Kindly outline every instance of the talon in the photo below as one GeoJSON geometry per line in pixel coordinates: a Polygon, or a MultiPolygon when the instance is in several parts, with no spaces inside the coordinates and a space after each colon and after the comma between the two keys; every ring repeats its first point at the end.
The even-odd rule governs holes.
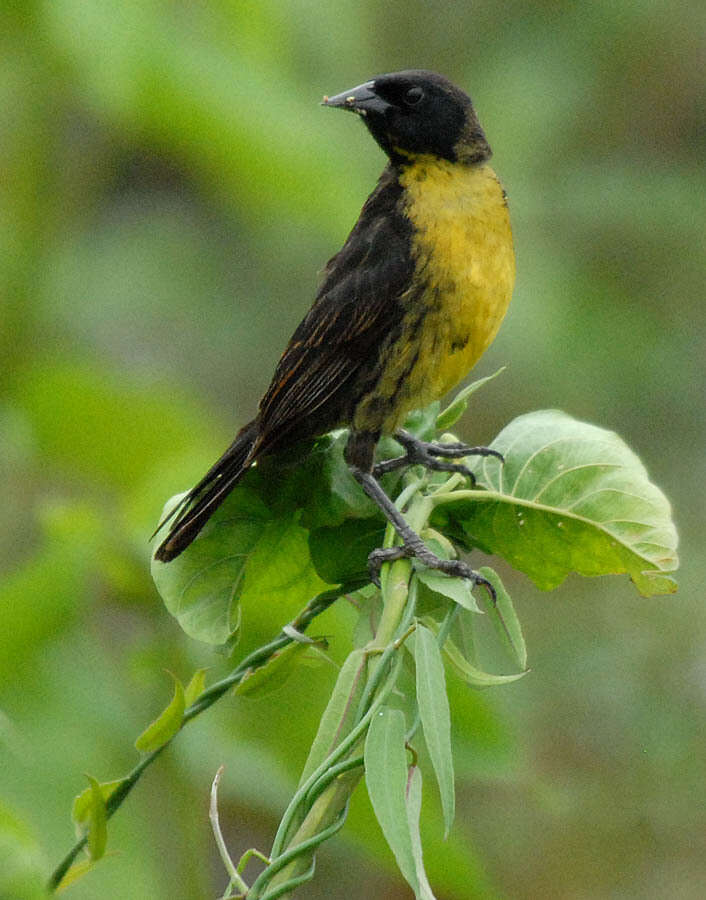
{"type": "Polygon", "coordinates": [[[482,587],[486,590],[493,605],[497,605],[497,594],[494,587],[489,580],[477,573],[474,573],[473,578],[475,585],[482,587]]]}
{"type": "Polygon", "coordinates": [[[470,477],[475,486],[475,478],[470,470],[461,464],[448,463],[443,460],[472,456],[494,457],[504,464],[504,457],[499,451],[482,446],[472,447],[461,442],[443,443],[422,441],[402,430],[395,433],[395,439],[405,448],[405,455],[380,462],[373,469],[376,477],[405,466],[419,464],[431,470],[459,472],[470,477]]]}
{"type": "Polygon", "coordinates": [[[371,580],[376,587],[381,588],[380,576],[380,572],[382,565],[413,554],[406,546],[397,546],[389,548],[378,548],[372,551],[368,557],[368,567],[371,580]]]}

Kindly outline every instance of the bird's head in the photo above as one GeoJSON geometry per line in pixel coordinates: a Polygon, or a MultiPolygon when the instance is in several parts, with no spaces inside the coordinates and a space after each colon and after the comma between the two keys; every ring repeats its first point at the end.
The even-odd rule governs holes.
{"type": "Polygon", "coordinates": [[[421,155],[431,155],[451,161],[472,164],[488,159],[491,152],[470,100],[466,94],[441,75],[423,70],[407,70],[378,76],[354,88],[323,100],[323,105],[346,109],[359,114],[376,141],[394,162],[404,164],[421,155]]]}

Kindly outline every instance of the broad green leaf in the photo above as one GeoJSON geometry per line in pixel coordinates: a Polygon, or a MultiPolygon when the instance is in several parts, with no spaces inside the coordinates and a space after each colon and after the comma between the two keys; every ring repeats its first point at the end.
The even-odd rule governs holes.
{"type": "Polygon", "coordinates": [[[408,821],[419,889],[417,896],[422,900],[435,900],[433,893],[424,868],[421,836],[420,829],[420,819],[422,799],[422,774],[419,766],[414,766],[410,771],[408,782],[406,801],[408,821]]]}
{"type": "Polygon", "coordinates": [[[488,580],[494,588],[496,593],[496,603],[494,604],[489,600],[487,604],[488,614],[503,644],[507,647],[521,669],[526,669],[527,663],[527,651],[522,629],[511,599],[505,588],[499,575],[490,567],[480,567],[478,572],[488,580]]]}
{"type": "MultiPolygon", "coordinates": [[[[72,818],[75,823],[83,829],[86,825],[92,800],[93,788],[91,784],[87,788],[74,798],[72,809],[72,818]]],[[[99,783],[99,786],[104,802],[107,803],[108,799],[126,779],[118,779],[109,782],[99,783]]]]}
{"type": "Polygon", "coordinates": [[[312,646],[309,642],[294,641],[272,655],[266,664],[255,669],[242,680],[233,690],[236,695],[254,699],[264,696],[276,690],[286,683],[304,652],[312,646]]]}
{"type": "Polygon", "coordinates": [[[466,579],[451,577],[435,570],[419,567],[416,571],[417,578],[421,583],[434,592],[449,598],[464,608],[477,613],[481,612],[473,595],[470,584],[466,579]]]}
{"type": "MultiPolygon", "coordinates": [[[[191,637],[213,644],[224,644],[232,637],[238,621],[238,606],[246,560],[262,535],[269,519],[269,511],[256,494],[244,486],[239,486],[217,511],[194,542],[176,559],[166,564],[152,559],[152,576],[169,612],[176,617],[183,630],[191,637]]],[[[165,515],[172,509],[178,498],[173,498],[165,507],[165,515]]],[[[155,540],[161,540],[162,532],[155,540]]]]}
{"type": "Polygon", "coordinates": [[[185,689],[184,695],[185,703],[185,708],[190,707],[199,697],[205,688],[206,676],[207,668],[200,668],[193,675],[185,689]]]}
{"type": "Polygon", "coordinates": [[[155,719],[135,741],[135,748],[142,753],[150,753],[166,744],[179,730],[181,726],[185,709],[185,694],[183,684],[173,675],[175,689],[172,700],[159,716],[155,719]]]}
{"type": "Polygon", "coordinates": [[[377,516],[382,519],[375,505],[364,493],[352,476],[344,457],[344,451],[348,438],[348,431],[340,429],[331,432],[315,443],[309,465],[317,467],[310,470],[313,476],[309,480],[308,489],[303,502],[302,524],[312,530],[321,527],[336,527],[348,519],[369,519],[377,516]]]}
{"type": "Polygon", "coordinates": [[[449,405],[439,413],[436,419],[436,429],[441,432],[445,431],[456,423],[467,409],[470,396],[481,387],[490,381],[494,379],[504,371],[506,367],[500,367],[495,373],[477,380],[460,390],[449,405]]]}
{"type": "Polygon", "coordinates": [[[385,530],[385,526],[380,518],[364,519],[348,519],[333,527],[317,528],[309,533],[309,551],[318,575],[329,584],[340,584],[358,578],[363,583],[369,583],[367,560],[371,551],[382,544],[385,530]]]}
{"type": "Polygon", "coordinates": [[[107,814],[105,802],[100,785],[96,779],[89,775],[87,776],[90,786],[90,798],[87,821],[87,844],[91,859],[95,861],[101,858],[104,854],[107,841],[107,814]]]}
{"type": "Polygon", "coordinates": [[[214,644],[225,644],[232,640],[240,620],[239,612],[240,604],[276,604],[282,615],[301,606],[325,587],[315,571],[309,555],[306,530],[299,525],[296,508],[275,515],[256,491],[260,474],[255,471],[248,482],[239,485],[216,512],[193,543],[176,559],[168,563],[152,561],[152,575],[167,608],[190,636],[214,644]]]}
{"type": "MultiPolygon", "coordinates": [[[[481,670],[469,662],[458,647],[451,639],[447,639],[442,649],[453,669],[470,686],[483,688],[513,682],[523,677],[526,672],[505,675],[489,673],[481,670]]],[[[439,624],[430,618],[424,617],[424,624],[431,630],[434,635],[438,634],[439,624]]]]}
{"type": "Polygon", "coordinates": [[[373,809],[387,842],[393,853],[402,874],[418,896],[418,884],[412,839],[406,806],[408,768],[405,747],[405,718],[400,710],[384,707],[372,717],[366,740],[364,753],[366,785],[373,809]]]}
{"type": "Polygon", "coordinates": [[[317,575],[309,555],[307,531],[298,523],[298,512],[293,515],[280,517],[267,523],[245,562],[241,598],[244,608],[261,604],[277,605],[281,615],[288,616],[330,586],[317,575]]]}
{"type": "Polygon", "coordinates": [[[414,634],[414,651],[416,667],[416,694],[424,736],[439,787],[445,826],[447,836],[453,822],[455,806],[454,774],[451,741],[451,722],[442,657],[436,638],[429,629],[419,623],[414,634]]]}
{"type": "Polygon", "coordinates": [[[652,484],[642,463],[617,435],[604,429],[574,420],[561,411],[547,410],[520,416],[504,429],[491,445],[505,456],[504,466],[493,457],[474,462],[476,477],[485,490],[461,491],[437,498],[461,524],[471,541],[485,550],[500,555],[546,591],[559,585],[571,571],[586,576],[627,573],[644,596],[676,591],[676,585],[670,574],[677,569],[677,536],[666,496],[652,484]]]}
{"type": "Polygon", "coordinates": [[[350,728],[351,718],[355,713],[359,696],[365,683],[366,655],[362,649],[355,649],[349,654],[340,670],[332,693],[321,719],[317,733],[308,755],[300,780],[300,786],[324,760],[346,734],[350,728]]]}

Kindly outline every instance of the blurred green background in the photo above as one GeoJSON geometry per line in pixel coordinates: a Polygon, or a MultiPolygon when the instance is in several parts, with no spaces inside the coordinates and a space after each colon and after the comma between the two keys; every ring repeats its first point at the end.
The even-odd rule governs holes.
{"type": "MultiPolygon", "coordinates": [[[[131,742],[171,695],[166,668],[186,679],[198,664],[223,672],[224,660],[185,638],[161,605],[148,575],[148,539],[166,497],[191,485],[253,412],[284,344],[314,296],[318,270],[344,239],[385,160],[357,120],[319,107],[318,100],[382,72],[414,66],[440,70],[472,93],[510,198],[518,261],[518,285],[508,319],[476,373],[510,369],[478,395],[459,430],[473,442],[484,442],[518,413],[548,406],[617,430],[638,453],[674,505],[684,563],[677,596],[644,601],[624,579],[570,580],[554,594],[543,595],[523,578],[508,578],[527,634],[532,673],[517,684],[476,694],[452,684],[460,809],[452,837],[442,842],[437,797],[429,790],[426,854],[431,879],[442,898],[702,898],[706,887],[705,709],[706,705],[706,618],[702,601],[705,484],[704,175],[706,6],[637,0],[439,3],[176,0],[4,2],[0,11],[0,480],[0,897],[31,897],[35,871],[46,875],[71,844],[70,804],[89,771],[103,781],[124,774],[137,758],[131,742]]],[[[111,822],[109,849],[116,852],[67,895],[79,898],[211,898],[226,884],[206,820],[210,780],[223,762],[222,823],[234,856],[253,844],[266,849],[297,776],[336,671],[323,667],[302,672],[270,699],[223,701],[184,733],[111,822]]],[[[345,830],[321,852],[317,877],[303,898],[408,897],[361,791],[345,830]]],[[[265,640],[291,613],[273,599],[270,607],[249,611],[245,648],[265,640]]],[[[344,656],[353,615],[341,605],[316,629],[332,634],[334,658],[344,656]]]]}

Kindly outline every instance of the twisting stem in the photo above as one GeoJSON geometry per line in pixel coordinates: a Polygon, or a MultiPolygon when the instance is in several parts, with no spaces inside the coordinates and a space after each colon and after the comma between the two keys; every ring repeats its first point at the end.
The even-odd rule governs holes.
{"type": "MultiPolygon", "coordinates": [[[[262,666],[278,651],[292,642],[293,638],[283,631],[274,640],[252,652],[225,678],[206,689],[192,705],[185,711],[181,727],[186,724],[208,708],[252,671],[262,666]]],[[[122,804],[143,773],[171,742],[169,741],[143,758],[123,780],[106,801],[106,812],[109,819],[122,804]]],[[[310,602],[289,625],[298,632],[305,631],[314,619],[330,606],[346,588],[327,591],[319,595],[310,602]]],[[[79,839],[54,870],[48,882],[48,890],[51,894],[56,891],[70,867],[87,842],[87,834],[79,839]]]]}

